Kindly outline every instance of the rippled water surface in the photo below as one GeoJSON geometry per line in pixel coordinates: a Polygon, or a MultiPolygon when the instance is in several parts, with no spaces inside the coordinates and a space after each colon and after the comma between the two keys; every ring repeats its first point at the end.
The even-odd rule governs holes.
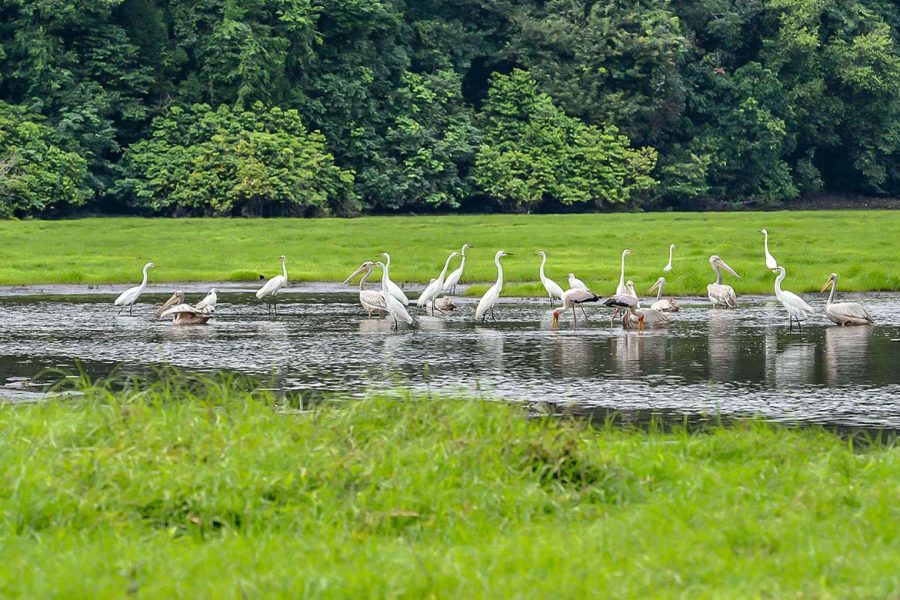
{"type": "Polygon", "coordinates": [[[875,327],[843,328],[831,325],[820,312],[798,332],[788,333],[786,313],[772,298],[744,298],[738,311],[713,310],[699,300],[685,300],[686,307],[666,330],[637,333],[609,326],[608,312],[600,306],[587,308],[592,322],[572,330],[570,313],[557,331],[551,329],[547,301],[511,300],[496,308],[498,323],[474,324],[474,301],[462,300],[455,314],[435,317],[418,315],[416,326],[392,332],[388,321],[367,319],[353,293],[328,289],[295,289],[283,295],[278,319],[270,318],[248,291],[233,287],[220,292],[217,316],[208,326],[180,327],[151,319],[154,308],[169,295],[161,290],[143,296],[132,317],[115,315],[110,293],[36,295],[33,290],[0,293],[0,397],[30,399],[27,380],[49,366],[70,369],[77,358],[92,375],[104,375],[116,366],[139,374],[163,363],[202,371],[234,370],[266,376],[280,389],[362,394],[367,390],[400,386],[519,400],[575,403],[581,406],[691,414],[757,415],[772,419],[900,428],[900,297],[883,295],[864,301],[878,322],[875,327]]]}

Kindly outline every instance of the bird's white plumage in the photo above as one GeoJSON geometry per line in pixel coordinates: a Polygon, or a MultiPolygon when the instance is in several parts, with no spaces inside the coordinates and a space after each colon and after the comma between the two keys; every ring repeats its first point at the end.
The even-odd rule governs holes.
{"type": "Polygon", "coordinates": [[[388,269],[387,264],[380,262],[374,263],[382,269],[382,288],[381,292],[387,312],[395,320],[395,328],[399,320],[409,324],[413,324],[413,319],[401,301],[394,297],[388,289],[388,269]]]}
{"type": "Polygon", "coordinates": [[[495,262],[498,272],[498,278],[494,285],[491,286],[480,300],[477,306],[475,316],[477,320],[483,320],[490,309],[492,309],[499,297],[503,286],[503,271],[500,259],[504,256],[508,256],[506,252],[500,250],[495,255],[495,262]]]}
{"type": "Polygon", "coordinates": [[[628,248],[622,251],[621,260],[620,279],[616,289],[616,294],[618,295],[627,293],[627,289],[625,281],[625,259],[631,252],[628,248]]]}
{"type": "Polygon", "coordinates": [[[408,306],[410,302],[408,298],[398,285],[395,284],[390,278],[389,271],[391,263],[391,257],[387,252],[381,254],[385,259],[385,266],[384,270],[388,272],[387,285],[387,289],[392,296],[405,306],[408,306]]]}
{"type": "Polygon", "coordinates": [[[450,262],[460,253],[453,251],[446,260],[443,268],[438,278],[432,280],[419,297],[416,304],[418,308],[423,308],[431,301],[437,297],[442,291],[445,278],[450,262]]]}
{"type": "Polygon", "coordinates": [[[464,244],[461,249],[460,256],[461,254],[461,262],[460,266],[449,274],[445,280],[442,289],[443,292],[448,293],[455,290],[456,287],[462,276],[465,265],[466,257],[465,253],[467,249],[471,247],[467,244],[464,244]]]}
{"type": "Polygon", "coordinates": [[[668,263],[666,265],[662,270],[667,273],[672,271],[673,251],[677,246],[674,244],[670,244],[669,251],[668,263]]]}
{"type": "Polygon", "coordinates": [[[349,276],[341,284],[346,285],[357,275],[362,273],[359,283],[359,300],[362,307],[366,309],[370,318],[373,312],[384,314],[387,312],[383,297],[380,291],[365,289],[365,285],[376,265],[371,261],[365,261],[349,276]]]}
{"type": "Polygon", "coordinates": [[[570,289],[587,289],[586,284],[581,280],[576,277],[573,273],[569,273],[567,277],[568,277],[568,283],[570,289]]]}
{"type": "Polygon", "coordinates": [[[547,261],[547,254],[543,251],[541,251],[536,254],[542,257],[540,268],[540,279],[542,284],[550,299],[551,303],[555,299],[562,299],[564,292],[562,288],[554,281],[546,276],[544,270],[545,264],[547,261]]]}
{"type": "Polygon", "coordinates": [[[286,268],[286,257],[281,255],[280,259],[282,263],[282,275],[278,275],[268,280],[256,293],[256,297],[260,300],[267,297],[275,297],[283,287],[287,284],[288,278],[286,268]]]}
{"type": "Polygon", "coordinates": [[[148,283],[148,270],[155,267],[154,263],[148,261],[143,268],[143,276],[142,283],[126,290],[119,295],[114,302],[114,306],[129,307],[129,313],[131,308],[143,292],[148,283]]]}
{"type": "Polygon", "coordinates": [[[761,232],[764,236],[764,246],[765,262],[767,269],[774,271],[778,269],[778,264],[776,260],[769,250],[768,243],[768,232],[766,229],[762,229],[761,232]]]}
{"type": "Polygon", "coordinates": [[[575,309],[576,306],[580,306],[585,303],[598,302],[601,298],[586,288],[572,288],[564,292],[561,299],[563,303],[561,307],[553,311],[552,316],[552,326],[558,325],[559,316],[564,312],[571,309],[573,314],[573,322],[577,324],[577,315],[575,309]]]}
{"type": "Polygon", "coordinates": [[[666,281],[664,277],[659,277],[652,287],[647,291],[652,292],[657,289],[657,299],[651,304],[650,308],[656,310],[667,312],[678,312],[681,308],[673,298],[663,298],[663,289],[666,281]]]}
{"type": "Polygon", "coordinates": [[[774,287],[776,297],[786,310],[791,318],[799,321],[816,312],[809,304],[797,295],[789,291],[782,289],[781,285],[786,276],[786,270],[782,265],[777,268],[779,274],[776,278],[774,287]]]}
{"type": "Polygon", "coordinates": [[[834,303],[835,296],[836,298],[838,275],[833,272],[820,291],[825,291],[830,285],[831,289],[826,304],[825,315],[833,322],[839,325],[869,325],[874,324],[874,319],[861,303],[851,302],[844,302],[834,303]]]}
{"type": "Polygon", "coordinates": [[[737,297],[734,289],[729,285],[722,283],[722,275],[720,269],[724,269],[734,276],[740,279],[740,276],[717,255],[712,255],[709,260],[710,265],[716,275],[716,282],[707,285],[708,297],[714,307],[721,305],[726,308],[737,308],[737,297]]]}

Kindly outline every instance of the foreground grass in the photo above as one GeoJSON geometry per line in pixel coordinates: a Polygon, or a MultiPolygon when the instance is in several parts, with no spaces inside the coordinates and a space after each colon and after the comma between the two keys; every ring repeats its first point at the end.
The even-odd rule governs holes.
{"type": "Polygon", "coordinates": [[[835,434],[752,423],[695,434],[631,431],[551,418],[527,418],[522,409],[503,404],[453,400],[379,399],[322,406],[314,414],[285,410],[266,395],[240,392],[236,382],[190,389],[165,382],[145,391],[114,394],[95,390],[82,400],[0,408],[0,596],[113,597],[136,592],[149,597],[234,597],[268,595],[323,597],[633,597],[660,596],[743,597],[896,597],[900,590],[900,448],[878,445],[856,450],[835,434]]]}
{"type": "MultiPolygon", "coordinates": [[[[663,272],[669,243],[677,243],[673,272],[667,276],[669,294],[703,294],[713,276],[706,259],[719,253],[744,279],[730,281],[739,293],[772,293],[774,276],[764,268],[762,227],[771,232],[770,250],[789,269],[785,288],[797,291],[818,291],[830,272],[838,271],[842,290],[900,290],[900,245],[895,242],[900,226],[900,211],[825,211],[813,212],[451,216],[433,217],[378,217],[305,220],[147,219],[127,218],[66,221],[0,222],[0,284],[132,282],[140,278],[140,268],[150,259],[161,265],[152,274],[152,281],[256,280],[258,274],[273,275],[279,271],[278,255],[287,254],[290,277],[296,281],[340,281],[363,261],[386,249],[393,254],[392,277],[399,282],[425,283],[437,276],[448,253],[466,243],[473,245],[463,282],[489,282],[497,278],[492,256],[498,248],[517,254],[505,260],[508,295],[544,294],[536,275],[540,259],[532,254],[541,248],[549,252],[548,275],[562,283],[571,270],[601,294],[610,293],[618,279],[620,252],[627,247],[635,253],[628,259],[628,276],[644,291],[663,272]]],[[[469,293],[481,293],[486,286],[476,286],[469,293]]]]}

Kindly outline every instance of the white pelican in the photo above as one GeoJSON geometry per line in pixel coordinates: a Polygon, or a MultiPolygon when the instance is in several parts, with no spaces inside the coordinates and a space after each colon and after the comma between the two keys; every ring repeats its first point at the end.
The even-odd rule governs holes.
{"type": "Polygon", "coordinates": [[[560,286],[554,281],[545,276],[544,268],[548,257],[544,251],[540,251],[535,254],[541,256],[542,260],[540,268],[540,278],[541,282],[549,296],[551,307],[554,299],[558,299],[562,300],[564,292],[560,286]]]}
{"type": "Polygon", "coordinates": [[[496,321],[493,314],[493,307],[500,295],[503,285],[503,271],[500,259],[505,256],[509,256],[510,254],[500,249],[495,255],[495,262],[498,272],[497,281],[487,291],[478,303],[475,315],[476,319],[484,322],[488,311],[490,311],[492,319],[496,321]]]}
{"type": "Polygon", "coordinates": [[[659,277],[655,283],[649,288],[648,293],[651,293],[655,290],[657,290],[657,298],[651,305],[650,309],[658,310],[664,312],[678,312],[681,308],[673,298],[663,298],[663,289],[666,281],[664,277],[659,277]]]}
{"type": "Polygon", "coordinates": [[[621,309],[625,309],[622,319],[623,328],[631,328],[636,325],[641,332],[646,326],[662,326],[667,324],[671,321],[663,312],[652,309],[639,309],[637,295],[630,293],[624,294],[617,294],[607,299],[604,303],[604,305],[621,309]]]}
{"type": "Polygon", "coordinates": [[[740,279],[740,276],[717,255],[714,255],[709,258],[710,265],[716,275],[716,282],[707,285],[708,297],[714,308],[720,305],[726,308],[733,308],[737,307],[737,301],[735,292],[733,288],[726,284],[722,284],[722,277],[720,268],[740,279]]]}
{"type": "Polygon", "coordinates": [[[833,272],[823,286],[821,290],[823,293],[830,285],[831,289],[826,304],[825,314],[831,321],[839,325],[869,325],[874,324],[874,319],[860,303],[852,302],[847,302],[833,303],[837,292],[837,285],[838,275],[833,272]]]}
{"type": "Polygon", "coordinates": [[[670,244],[669,251],[669,255],[668,262],[663,269],[664,272],[668,273],[672,271],[673,250],[676,248],[676,244],[672,243],[674,244],[670,244]]]}
{"type": "MultiPolygon", "coordinates": [[[[388,274],[387,284],[387,288],[392,296],[405,306],[409,305],[409,300],[402,290],[391,280],[388,274]]],[[[380,254],[385,260],[385,271],[388,271],[390,267],[391,261],[390,255],[385,252],[380,254]]]]}
{"type": "Polygon", "coordinates": [[[622,251],[621,259],[621,263],[620,278],[619,282],[617,286],[616,293],[618,295],[627,293],[627,289],[625,281],[625,257],[631,254],[631,252],[628,248],[622,251]]]}
{"type": "Polygon", "coordinates": [[[185,293],[181,290],[176,290],[170,298],[162,305],[157,309],[156,314],[156,318],[161,318],[162,313],[173,306],[179,305],[184,303],[185,293]]]}
{"type": "Polygon", "coordinates": [[[768,270],[775,271],[778,269],[778,264],[776,260],[769,251],[768,244],[768,233],[766,229],[759,230],[764,236],[764,241],[765,263],[768,270]]]}
{"type": "Polygon", "coordinates": [[[142,283],[121,293],[114,302],[114,305],[122,307],[117,314],[121,314],[125,307],[128,307],[131,316],[133,305],[144,291],[148,283],[148,270],[155,267],[154,263],[148,261],[143,268],[143,276],[142,283]]]}
{"type": "Polygon", "coordinates": [[[362,307],[366,309],[368,313],[368,317],[371,318],[373,313],[387,314],[387,309],[381,292],[373,290],[368,290],[364,288],[366,282],[370,276],[376,265],[371,261],[366,261],[341,283],[346,286],[358,273],[363,273],[359,283],[359,300],[362,307]]]}
{"type": "Polygon", "coordinates": [[[441,293],[448,268],[450,263],[459,253],[454,251],[449,255],[441,272],[437,279],[432,280],[418,298],[416,303],[417,307],[422,308],[426,307],[429,302],[433,300],[441,293]]]}
{"type": "Polygon", "coordinates": [[[457,309],[457,305],[449,297],[443,296],[430,301],[426,307],[431,309],[432,311],[436,310],[442,313],[451,312],[457,309]]]}
{"type": "Polygon", "coordinates": [[[217,300],[217,295],[215,287],[208,292],[206,297],[195,305],[190,305],[183,302],[184,297],[184,293],[179,291],[174,294],[160,310],[158,316],[161,318],[173,315],[173,325],[195,325],[206,324],[215,312],[217,300]],[[176,300],[181,300],[181,302],[175,304],[176,300]]]}
{"type": "Polygon", "coordinates": [[[398,329],[400,319],[410,325],[413,323],[413,319],[409,314],[402,302],[400,301],[391,294],[388,288],[389,279],[388,274],[388,266],[384,263],[379,261],[374,264],[382,269],[382,289],[381,293],[384,301],[387,312],[394,320],[394,324],[393,329],[398,329]]]}
{"type": "Polygon", "coordinates": [[[571,289],[587,289],[586,284],[581,280],[575,277],[574,273],[568,273],[568,284],[571,289]]]}
{"type": "Polygon", "coordinates": [[[575,308],[577,306],[581,307],[586,320],[587,316],[581,304],[600,301],[600,297],[589,290],[585,288],[574,288],[564,292],[562,296],[563,305],[559,308],[555,309],[552,314],[552,327],[558,327],[560,314],[571,308],[573,315],[573,326],[578,323],[575,308]]]}
{"type": "Polygon", "coordinates": [[[279,258],[282,263],[282,275],[278,275],[268,280],[256,293],[256,297],[260,300],[267,298],[271,298],[269,305],[269,311],[271,312],[273,303],[275,308],[275,314],[277,317],[277,296],[279,292],[288,282],[288,277],[286,269],[286,257],[282,254],[279,258]]]}
{"type": "Polygon", "coordinates": [[[790,331],[792,331],[793,320],[796,320],[801,331],[800,321],[815,312],[811,306],[801,298],[792,292],[782,290],[781,284],[786,276],[786,269],[782,266],[778,266],[777,270],[779,274],[776,278],[774,286],[776,298],[780,301],[789,314],[790,326],[790,331]]]}
{"type": "Polygon", "coordinates": [[[469,244],[464,244],[461,249],[461,255],[462,259],[459,267],[449,274],[444,282],[442,290],[446,293],[456,294],[456,287],[462,275],[464,269],[466,257],[465,253],[467,249],[472,248],[469,244]]]}

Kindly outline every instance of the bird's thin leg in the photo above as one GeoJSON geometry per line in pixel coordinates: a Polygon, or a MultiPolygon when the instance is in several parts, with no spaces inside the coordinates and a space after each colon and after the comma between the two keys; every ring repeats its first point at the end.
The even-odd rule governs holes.
{"type": "Polygon", "coordinates": [[[789,332],[792,332],[793,321],[793,317],[789,316],[789,332]]]}
{"type": "Polygon", "coordinates": [[[587,315],[582,305],[578,305],[581,310],[585,319],[585,320],[589,320],[587,315]]]}
{"type": "Polygon", "coordinates": [[[120,309],[117,314],[118,315],[116,316],[121,315],[125,308],[124,304],[120,309]]]}
{"type": "Polygon", "coordinates": [[[129,316],[132,316],[133,303],[129,305],[129,316]]]}
{"type": "Polygon", "coordinates": [[[799,318],[800,317],[797,317],[798,329],[801,333],[802,331],[802,327],[801,322],[799,318]]]}
{"type": "Polygon", "coordinates": [[[497,322],[495,317],[494,314],[494,309],[492,305],[491,309],[490,314],[491,312],[491,317],[494,322],[497,322]]]}

